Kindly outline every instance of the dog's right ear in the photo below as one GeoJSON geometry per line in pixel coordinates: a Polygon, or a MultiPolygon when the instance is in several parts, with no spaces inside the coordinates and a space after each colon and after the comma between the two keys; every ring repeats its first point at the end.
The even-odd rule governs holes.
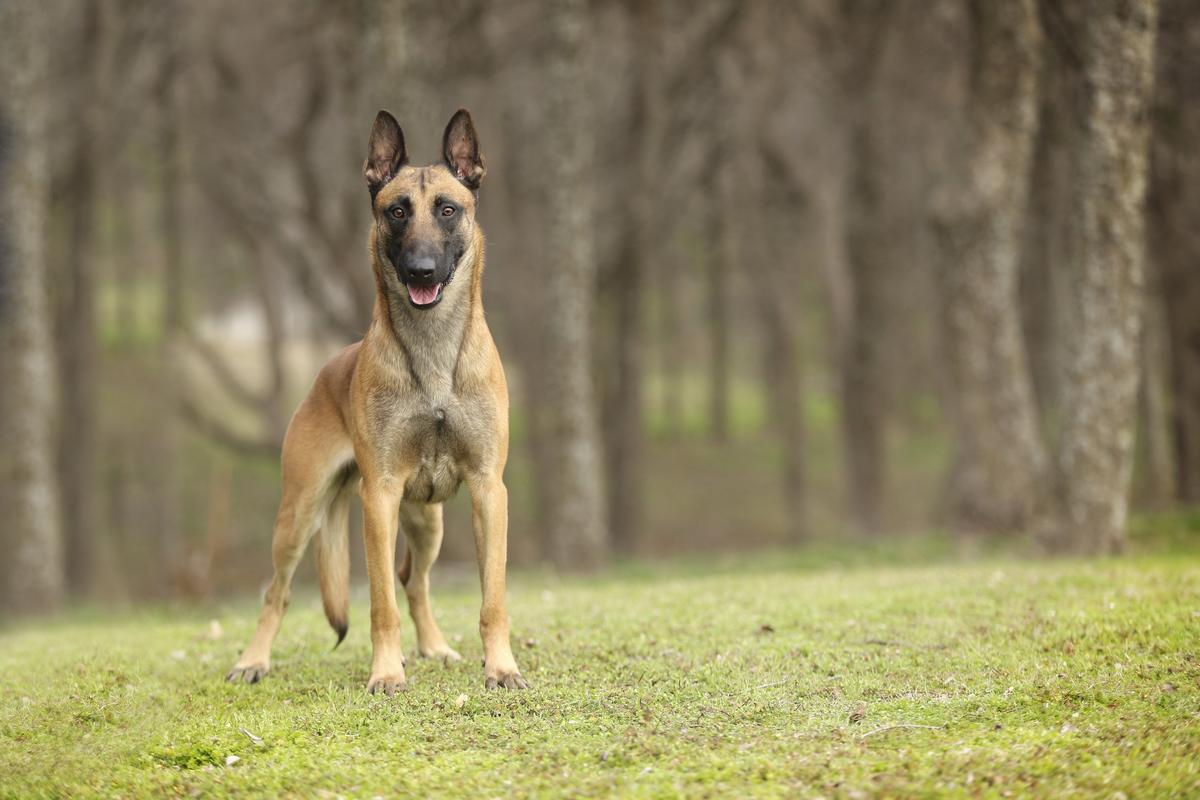
{"type": "Polygon", "coordinates": [[[372,199],[383,186],[387,184],[407,161],[407,157],[403,134],[395,118],[385,110],[380,110],[375,119],[370,136],[367,159],[364,164],[363,171],[372,199]]]}

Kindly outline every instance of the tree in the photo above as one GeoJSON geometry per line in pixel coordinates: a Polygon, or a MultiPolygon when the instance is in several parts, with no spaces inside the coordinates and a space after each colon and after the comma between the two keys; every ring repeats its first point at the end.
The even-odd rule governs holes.
{"type": "Polygon", "coordinates": [[[545,537],[551,559],[560,566],[595,566],[607,557],[608,533],[602,480],[603,464],[591,370],[594,358],[591,313],[594,302],[596,269],[591,213],[592,197],[589,192],[592,148],[586,96],[581,93],[588,7],[584,0],[556,0],[548,15],[553,32],[552,52],[548,53],[545,126],[548,209],[547,234],[547,292],[546,347],[542,382],[552,400],[542,408],[548,430],[549,462],[540,482],[547,512],[545,537]]]}
{"type": "Polygon", "coordinates": [[[881,529],[884,486],[886,392],[882,359],[883,338],[886,334],[886,285],[892,242],[886,229],[883,171],[885,159],[881,135],[882,103],[878,89],[878,73],[883,60],[891,4],[877,0],[850,0],[839,5],[838,38],[845,48],[834,56],[839,89],[848,109],[844,122],[847,151],[843,191],[843,235],[849,288],[849,324],[845,326],[846,340],[836,344],[840,365],[841,422],[846,461],[851,513],[860,531],[874,533],[881,529]]]}
{"type": "Polygon", "coordinates": [[[1120,551],[1124,542],[1135,433],[1144,273],[1146,177],[1157,4],[1154,0],[1106,0],[1089,4],[1083,24],[1082,58],[1086,87],[1081,120],[1082,139],[1075,150],[1077,166],[1070,216],[1072,299],[1074,326],[1066,357],[1063,427],[1058,451],[1059,501],[1057,520],[1047,542],[1053,549],[1097,553],[1120,551]]]}
{"type": "Polygon", "coordinates": [[[1044,40],[1038,84],[1039,108],[1022,254],[1020,293],[1023,331],[1032,384],[1049,450],[1053,451],[1053,439],[1062,411],[1063,350],[1071,329],[1068,298],[1072,285],[1063,264],[1069,261],[1070,240],[1066,234],[1074,164],[1070,153],[1080,138],[1077,115],[1084,81],[1072,30],[1079,23],[1070,16],[1080,10],[1055,0],[1036,0],[1044,40]]]}
{"type": "Polygon", "coordinates": [[[4,508],[2,576],[0,580],[0,607],[15,611],[39,611],[54,608],[61,600],[64,587],[58,501],[53,465],[54,374],[49,310],[44,281],[47,273],[46,232],[49,198],[48,131],[45,100],[50,66],[46,45],[55,26],[54,3],[10,3],[0,6],[0,28],[6,32],[6,45],[0,56],[0,80],[4,88],[0,110],[0,315],[0,383],[4,388],[0,413],[0,507],[4,508]]]}
{"type": "MultiPolygon", "coordinates": [[[[662,198],[684,193],[705,171],[717,169],[711,160],[700,157],[708,148],[685,146],[679,131],[696,130],[713,119],[715,93],[711,87],[714,54],[729,38],[741,11],[739,4],[720,0],[697,7],[682,4],[629,2],[623,6],[630,51],[623,73],[629,75],[620,97],[624,110],[605,131],[605,171],[596,171],[591,179],[604,188],[602,211],[616,232],[612,246],[601,251],[603,307],[610,321],[606,337],[612,344],[602,363],[605,372],[603,414],[609,518],[614,548],[625,553],[634,551],[642,533],[644,472],[643,455],[645,434],[643,382],[647,325],[645,295],[653,291],[652,272],[663,272],[669,242],[679,222],[683,204],[663,203],[662,198]]],[[[678,284],[665,291],[668,296],[679,291],[678,284]]]]}
{"type": "MultiPolygon", "coordinates": [[[[704,232],[707,251],[704,260],[706,288],[706,309],[708,320],[708,348],[709,364],[707,388],[707,402],[710,433],[715,443],[722,444],[729,438],[730,356],[731,327],[729,318],[731,261],[727,253],[732,248],[730,224],[725,218],[718,201],[719,193],[717,182],[718,171],[711,170],[703,192],[705,198],[703,205],[706,221],[704,232]]],[[[718,147],[714,155],[714,162],[719,163],[724,156],[724,151],[718,147]]]]}
{"type": "Polygon", "coordinates": [[[999,3],[975,0],[970,5],[971,31],[968,100],[960,141],[954,150],[934,210],[934,224],[941,251],[940,279],[946,344],[953,387],[952,397],[958,455],[953,469],[953,510],[958,523],[968,528],[989,531],[1017,531],[1029,524],[1035,511],[1047,461],[1038,430],[1036,408],[1021,326],[1018,285],[1023,226],[1029,193],[1029,171],[1037,121],[1037,81],[1042,37],[1034,0],[999,3]]]}
{"type": "Polygon", "coordinates": [[[159,229],[162,246],[162,320],[158,354],[158,366],[163,383],[162,396],[155,409],[158,430],[156,459],[161,466],[155,477],[154,510],[158,528],[157,555],[161,570],[158,589],[164,595],[173,590],[172,579],[183,559],[184,548],[180,485],[181,433],[177,409],[182,393],[183,374],[180,367],[186,323],[184,312],[184,217],[181,211],[182,150],[179,100],[181,66],[185,66],[181,30],[182,16],[178,0],[163,0],[162,5],[162,28],[157,40],[161,48],[161,64],[154,92],[159,115],[158,144],[161,163],[158,190],[159,229]]]}
{"type": "Polygon", "coordinates": [[[776,96],[786,89],[777,76],[786,75],[781,56],[787,21],[760,5],[743,11],[740,37],[721,74],[724,95],[730,111],[722,138],[733,150],[723,159],[721,204],[731,221],[734,257],[727,261],[735,273],[748,275],[761,327],[763,346],[763,372],[770,423],[781,453],[781,489],[787,521],[787,539],[795,545],[809,536],[809,507],[805,458],[806,440],[800,325],[801,315],[796,312],[804,239],[799,233],[809,226],[814,207],[804,177],[797,173],[789,157],[795,146],[781,147],[767,130],[776,96]]]}
{"type": "MultiPolygon", "coordinates": [[[[761,273],[753,280],[756,305],[761,315],[764,344],[764,382],[768,391],[768,406],[773,429],[779,441],[782,459],[782,492],[787,519],[787,533],[790,544],[800,544],[810,535],[807,477],[805,458],[807,440],[804,416],[804,378],[800,344],[799,315],[795,313],[798,242],[782,236],[766,237],[757,225],[749,229],[742,247],[757,257],[742,262],[759,264],[761,273]]],[[[787,167],[768,147],[762,154],[764,163],[741,171],[743,180],[752,175],[758,182],[759,196],[773,211],[775,230],[783,230],[785,226],[800,227],[809,214],[811,201],[786,176],[787,167]]]]}
{"type": "Polygon", "coordinates": [[[1150,297],[1147,302],[1165,307],[1168,346],[1175,484],[1178,499],[1187,503],[1200,503],[1200,265],[1200,236],[1196,222],[1196,211],[1200,206],[1200,162],[1196,150],[1200,135],[1200,50],[1195,44],[1200,33],[1200,6],[1187,0],[1164,0],[1160,18],[1149,193],[1149,244],[1161,294],[1150,297]]]}
{"type": "Polygon", "coordinates": [[[61,262],[55,283],[59,393],[58,467],[66,576],[71,593],[86,594],[90,588],[97,536],[95,491],[97,419],[97,385],[96,260],[89,255],[96,252],[95,215],[99,166],[106,143],[100,130],[101,104],[97,101],[102,25],[100,6],[93,0],[81,4],[75,46],[55,49],[66,61],[60,67],[72,79],[66,82],[65,113],[74,120],[69,129],[68,153],[62,168],[54,171],[53,190],[67,217],[64,246],[55,259],[61,262]]]}
{"type": "Polygon", "coordinates": [[[628,80],[624,88],[628,119],[619,130],[615,125],[607,144],[611,149],[609,194],[597,201],[609,201],[617,232],[606,261],[601,263],[602,293],[598,298],[610,321],[607,338],[612,345],[602,362],[602,412],[607,512],[613,548],[624,555],[633,551],[640,536],[642,510],[644,413],[643,390],[645,323],[646,308],[643,299],[650,278],[646,265],[655,261],[647,249],[657,246],[646,234],[643,192],[645,172],[659,119],[656,97],[659,84],[653,69],[656,37],[660,34],[661,3],[632,3],[624,8],[633,41],[629,51],[628,80]]]}

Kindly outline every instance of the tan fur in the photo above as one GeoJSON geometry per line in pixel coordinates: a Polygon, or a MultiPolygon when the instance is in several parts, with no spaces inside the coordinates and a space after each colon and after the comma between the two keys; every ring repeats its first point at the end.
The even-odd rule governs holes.
{"type": "Polygon", "coordinates": [[[348,628],[349,587],[349,571],[350,567],[348,527],[349,521],[349,506],[351,490],[348,486],[343,486],[331,503],[316,538],[316,558],[318,577],[325,613],[330,624],[338,634],[338,645],[344,638],[348,628]]]}
{"type": "MultiPolygon", "coordinates": [[[[289,425],[283,448],[283,496],[275,525],[273,550],[275,570],[254,637],[228,676],[231,681],[257,682],[269,669],[271,645],[287,606],[291,577],[308,541],[319,529],[318,564],[326,613],[335,629],[345,625],[348,573],[344,509],[346,494],[357,486],[363,505],[365,551],[370,589],[373,660],[368,690],[392,693],[406,684],[395,586],[397,518],[408,540],[402,578],[421,655],[457,660],[433,618],[428,596],[428,575],[442,541],[442,503],[464,482],[470,492],[482,591],[480,625],[487,687],[525,688],[510,647],[505,595],[507,495],[502,476],[508,452],[508,396],[503,368],[483,315],[481,288],[485,250],[483,234],[474,219],[475,194],[444,165],[416,168],[397,161],[393,176],[375,195],[369,253],[378,289],[372,321],[364,340],[344,349],[326,364],[289,425]],[[437,307],[414,309],[387,256],[389,230],[384,214],[399,197],[410,198],[415,209],[410,224],[414,238],[439,235],[430,207],[438,196],[452,199],[461,211],[467,246],[437,307]]],[[[367,180],[387,180],[391,164],[381,168],[368,157],[367,180]]]]}

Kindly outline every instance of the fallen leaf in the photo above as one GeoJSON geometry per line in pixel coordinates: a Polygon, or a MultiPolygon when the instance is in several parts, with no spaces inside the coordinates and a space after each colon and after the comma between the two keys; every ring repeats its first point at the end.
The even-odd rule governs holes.
{"type": "Polygon", "coordinates": [[[761,634],[770,634],[775,632],[775,628],[769,624],[762,624],[760,627],[758,632],[761,634]]]}
{"type": "Polygon", "coordinates": [[[235,755],[228,755],[225,759],[225,766],[230,767],[237,763],[241,760],[239,756],[235,755]]]}
{"type": "Polygon", "coordinates": [[[860,701],[849,714],[849,724],[856,724],[862,721],[867,716],[867,707],[865,702],[860,701]]]}
{"type": "Polygon", "coordinates": [[[264,745],[264,740],[250,731],[243,727],[239,730],[250,739],[253,744],[260,746],[264,745]]]}
{"type": "Polygon", "coordinates": [[[459,709],[463,708],[468,701],[469,698],[467,694],[464,693],[457,696],[455,700],[455,707],[459,709]]]}

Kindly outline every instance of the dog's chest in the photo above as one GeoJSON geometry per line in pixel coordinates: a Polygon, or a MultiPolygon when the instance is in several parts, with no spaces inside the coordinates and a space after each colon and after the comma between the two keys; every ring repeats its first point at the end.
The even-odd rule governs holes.
{"type": "Polygon", "coordinates": [[[404,481],[404,498],[420,502],[437,503],[451,498],[471,468],[490,462],[495,446],[498,416],[495,398],[475,380],[455,380],[461,335],[433,337],[432,329],[420,328],[410,331],[405,343],[406,360],[368,393],[366,438],[370,441],[376,470],[404,481]]]}
{"type": "Polygon", "coordinates": [[[464,438],[463,407],[457,398],[448,397],[437,400],[409,404],[409,413],[403,416],[396,432],[399,447],[404,459],[411,465],[404,492],[407,499],[430,503],[443,502],[454,494],[462,480],[462,467],[469,455],[469,442],[464,438]]]}
{"type": "Polygon", "coordinates": [[[389,442],[389,459],[393,474],[405,474],[404,495],[407,499],[431,503],[443,502],[453,496],[470,468],[488,460],[489,447],[494,447],[496,415],[491,397],[478,393],[455,391],[449,383],[437,384],[426,382],[422,387],[413,387],[400,398],[396,398],[388,418],[384,439],[389,442]]]}

